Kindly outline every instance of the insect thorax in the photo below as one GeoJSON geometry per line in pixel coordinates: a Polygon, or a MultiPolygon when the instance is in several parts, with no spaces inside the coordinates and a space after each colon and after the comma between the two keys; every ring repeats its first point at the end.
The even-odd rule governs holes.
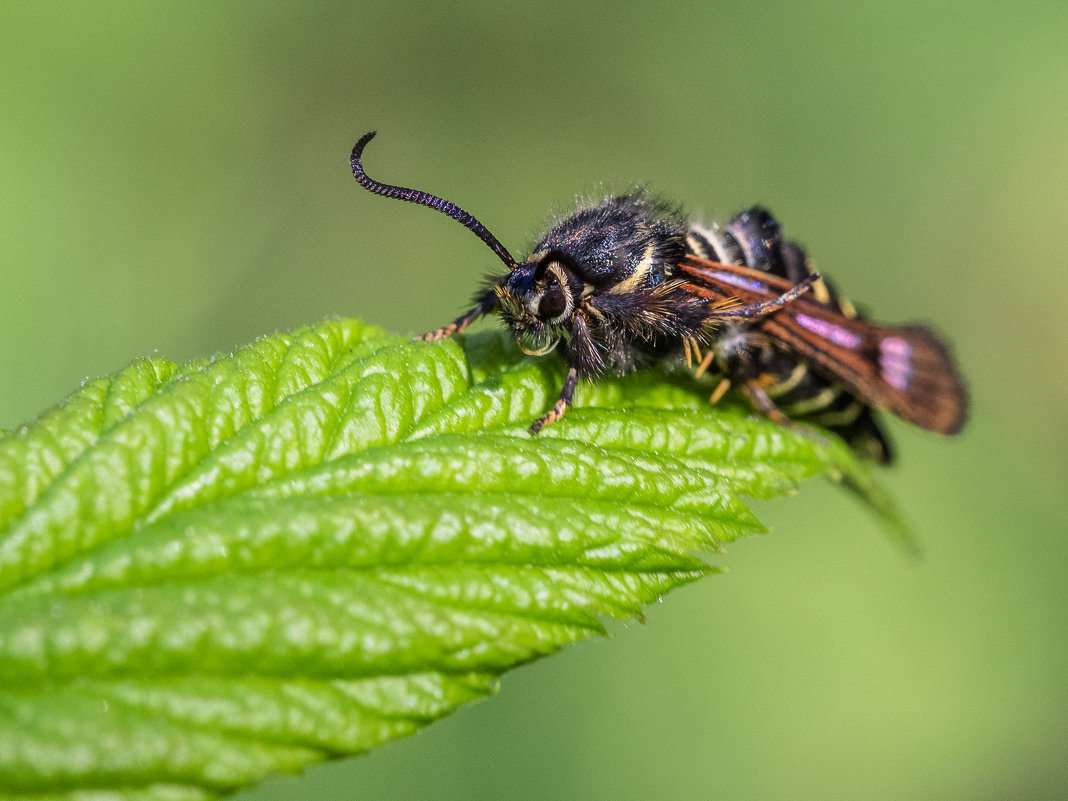
{"type": "Polygon", "coordinates": [[[687,253],[686,240],[688,225],[678,210],[641,192],[608,198],[596,204],[581,208],[552,226],[535,245],[530,261],[535,262],[545,258],[562,258],[593,291],[623,293],[639,288],[655,286],[669,277],[674,266],[687,253]]]}

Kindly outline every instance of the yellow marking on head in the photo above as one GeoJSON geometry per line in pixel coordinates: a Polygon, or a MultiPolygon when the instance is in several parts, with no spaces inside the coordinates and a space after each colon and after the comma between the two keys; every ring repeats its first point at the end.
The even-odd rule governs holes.
{"type": "Polygon", "coordinates": [[[844,316],[850,319],[854,319],[858,316],[858,311],[852,302],[846,298],[838,297],[838,303],[844,316]]]}
{"type": "MultiPolygon", "coordinates": [[[[554,260],[549,263],[546,272],[550,272],[556,277],[562,291],[566,297],[566,304],[562,313],[551,319],[551,322],[558,323],[571,316],[575,309],[575,300],[571,292],[566,273],[560,262],[554,260]]],[[[531,313],[536,313],[538,310],[537,304],[531,313]]],[[[540,296],[538,302],[540,305],[540,296]]]]}

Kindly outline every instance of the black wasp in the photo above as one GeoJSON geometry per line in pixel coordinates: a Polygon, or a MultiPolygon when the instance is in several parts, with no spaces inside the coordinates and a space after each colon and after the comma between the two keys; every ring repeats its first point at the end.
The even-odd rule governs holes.
{"type": "Polygon", "coordinates": [[[802,418],[836,431],[864,457],[888,463],[891,453],[874,411],[883,407],[914,424],[946,435],[958,432],[966,419],[967,395],[947,348],[929,329],[916,325],[884,326],[869,323],[817,273],[810,270],[802,247],[783,240],[781,226],[759,206],[740,213],[725,226],[695,224],[664,202],[640,191],[611,197],[576,210],[542,235],[528,258],[519,263],[475,217],[450,202],[425,192],[381,183],[365,175],[361,153],[374,135],[373,130],[359,139],[351,154],[352,173],[360,184],[374,193],[427,206],[452,217],[480,237],[507,267],[506,273],[490,277],[467,314],[420,338],[432,342],[460,332],[481,315],[500,313],[523,352],[536,356],[558,350],[569,368],[558,399],[550,410],[531,425],[533,434],[563,417],[580,379],[591,381],[608,372],[626,372],[662,358],[682,356],[701,374],[713,364],[723,377],[712,397],[716,401],[730,385],[739,389],[759,413],[785,425],[802,418]]]}

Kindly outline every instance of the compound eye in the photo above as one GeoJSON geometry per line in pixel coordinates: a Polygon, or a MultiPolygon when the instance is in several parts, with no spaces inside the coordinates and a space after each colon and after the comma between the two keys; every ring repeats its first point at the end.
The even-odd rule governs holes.
{"type": "Polygon", "coordinates": [[[554,319],[559,317],[567,311],[568,300],[564,289],[555,275],[550,275],[546,283],[546,290],[539,301],[538,316],[544,319],[554,319]]]}

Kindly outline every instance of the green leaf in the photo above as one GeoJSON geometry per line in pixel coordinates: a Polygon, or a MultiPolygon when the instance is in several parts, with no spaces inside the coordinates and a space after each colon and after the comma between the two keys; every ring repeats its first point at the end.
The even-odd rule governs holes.
{"type": "Polygon", "coordinates": [[[763,529],[738,496],[770,497],[792,491],[798,480],[821,473],[839,478],[888,511],[865,469],[837,439],[783,429],[731,406],[709,407],[705,389],[685,374],[658,369],[580,389],[575,410],[534,439],[526,426],[554,400],[564,370],[555,359],[524,359],[502,335],[491,334],[432,345],[405,342],[355,321],[335,321],[260,340],[232,354],[179,366],[160,359],[140,361],[108,378],[91,382],[29,425],[0,437],[0,799],[34,798],[187,799],[216,798],[276,772],[371,748],[409,733],[493,689],[501,672],[603,631],[602,617],[633,617],[661,594],[717,570],[696,555],[763,529]]]}

